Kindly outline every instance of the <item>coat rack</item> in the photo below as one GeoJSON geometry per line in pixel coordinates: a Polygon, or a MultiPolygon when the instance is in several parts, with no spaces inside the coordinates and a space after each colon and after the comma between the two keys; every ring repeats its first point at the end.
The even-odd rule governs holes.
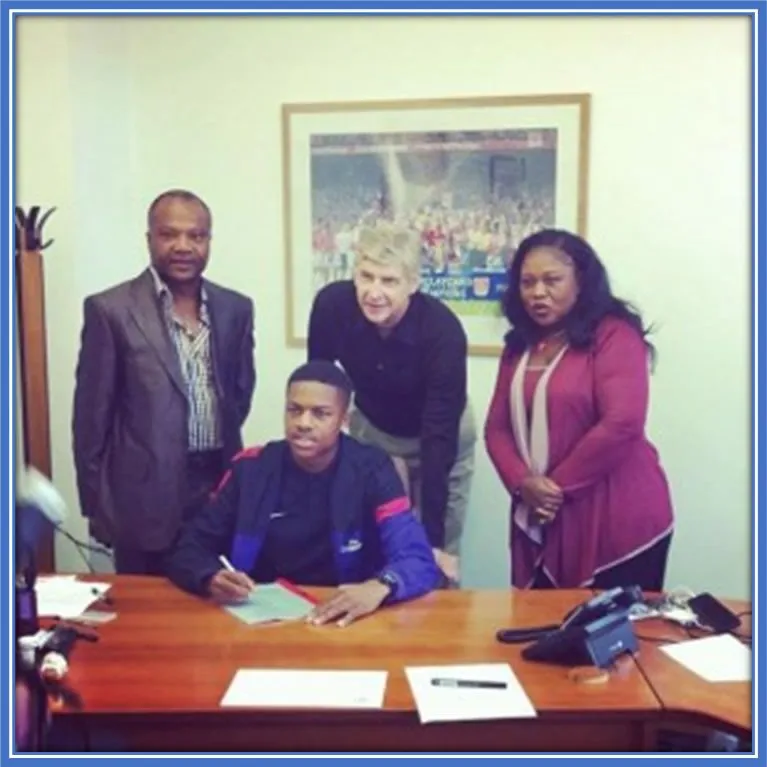
{"type": "MultiPolygon", "coordinates": [[[[43,227],[56,208],[52,208],[41,214],[40,206],[32,206],[27,213],[20,207],[15,208],[15,247],[16,293],[19,348],[21,369],[22,413],[24,432],[24,464],[33,466],[51,479],[51,461],[45,311],[44,269],[42,251],[52,245],[53,239],[45,241],[43,237],[43,227]]],[[[48,529],[39,546],[37,567],[39,572],[54,572],[54,556],[53,529],[48,529]]]]}

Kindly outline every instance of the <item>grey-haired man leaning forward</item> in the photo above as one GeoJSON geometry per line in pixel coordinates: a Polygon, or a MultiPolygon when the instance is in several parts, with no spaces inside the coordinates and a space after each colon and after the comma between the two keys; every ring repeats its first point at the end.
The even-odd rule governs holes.
{"type": "Polygon", "coordinates": [[[476,431],[473,413],[467,397],[467,337],[459,320],[445,304],[419,290],[420,243],[416,232],[380,224],[374,228],[362,229],[358,236],[353,280],[333,282],[321,289],[315,297],[309,322],[308,359],[324,359],[339,363],[353,381],[356,392],[349,433],[361,442],[378,446],[405,463],[412,497],[438,562],[450,585],[460,581],[460,544],[473,474],[476,431]]]}

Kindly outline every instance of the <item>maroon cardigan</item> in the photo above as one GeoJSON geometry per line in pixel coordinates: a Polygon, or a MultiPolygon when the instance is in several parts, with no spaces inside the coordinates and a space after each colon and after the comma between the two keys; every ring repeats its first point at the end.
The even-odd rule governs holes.
{"type": "MultiPolygon", "coordinates": [[[[566,498],[554,521],[545,527],[543,545],[535,544],[512,520],[510,526],[512,586],[527,587],[535,575],[536,564],[540,562],[556,585],[564,588],[588,585],[598,573],[637,555],[673,530],[673,513],[668,483],[656,451],[645,435],[649,390],[648,352],[639,333],[623,320],[608,316],[598,325],[593,346],[587,350],[568,349],[549,380],[547,404],[549,428],[549,477],[563,489],[566,498]]],[[[489,456],[506,488],[513,493],[529,473],[518,452],[511,428],[510,395],[512,377],[522,355],[504,352],[501,358],[495,389],[485,424],[485,440],[489,456]]],[[[534,386],[524,386],[526,406],[530,408],[534,386]]]]}

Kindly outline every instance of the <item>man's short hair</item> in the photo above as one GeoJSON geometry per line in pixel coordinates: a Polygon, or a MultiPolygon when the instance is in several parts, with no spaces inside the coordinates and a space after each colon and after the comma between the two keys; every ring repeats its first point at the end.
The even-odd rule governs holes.
{"type": "Polygon", "coordinates": [[[170,189],[160,194],[153,200],[148,209],[147,218],[147,225],[151,228],[153,216],[158,206],[166,199],[176,199],[199,204],[204,210],[210,223],[212,223],[212,215],[209,207],[199,196],[190,191],[183,189],[170,189]]]}
{"type": "Polygon", "coordinates": [[[343,369],[328,360],[312,360],[298,367],[290,376],[287,383],[288,390],[293,383],[304,382],[316,382],[325,384],[336,388],[340,394],[345,407],[349,405],[353,392],[353,385],[350,379],[343,369]]]}
{"type": "Polygon", "coordinates": [[[359,232],[356,244],[356,265],[365,260],[385,266],[402,266],[408,277],[415,280],[420,274],[420,237],[416,231],[412,229],[387,223],[380,223],[373,227],[364,227],[359,232]]]}

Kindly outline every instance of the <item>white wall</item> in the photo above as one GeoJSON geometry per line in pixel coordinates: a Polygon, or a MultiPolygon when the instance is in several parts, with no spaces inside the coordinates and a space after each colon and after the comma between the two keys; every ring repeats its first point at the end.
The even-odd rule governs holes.
{"type": "MultiPolygon", "coordinates": [[[[750,594],[750,385],[749,94],[750,51],[748,22],[732,18],[359,18],[26,19],[18,27],[17,186],[19,204],[57,204],[59,211],[49,225],[58,242],[46,257],[54,477],[76,509],[69,431],[73,380],[83,295],[135,274],[146,261],[143,241],[145,205],[162,189],[180,185],[197,191],[213,207],[215,226],[210,277],[249,293],[256,300],[259,385],[245,436],[250,443],[280,435],[284,379],[304,354],[285,347],[280,139],[280,105],[285,102],[418,98],[537,93],[590,92],[593,98],[588,235],[607,264],[617,292],[639,304],[648,320],[658,323],[659,366],[653,382],[650,430],[671,479],[678,518],[668,581],[739,597],[750,594]]],[[[481,445],[463,555],[468,586],[499,587],[507,585],[507,498],[481,445]]],[[[470,394],[482,421],[496,373],[496,360],[470,360],[470,394]]],[[[59,550],[59,568],[77,568],[78,562],[65,542],[59,550]]]]}

